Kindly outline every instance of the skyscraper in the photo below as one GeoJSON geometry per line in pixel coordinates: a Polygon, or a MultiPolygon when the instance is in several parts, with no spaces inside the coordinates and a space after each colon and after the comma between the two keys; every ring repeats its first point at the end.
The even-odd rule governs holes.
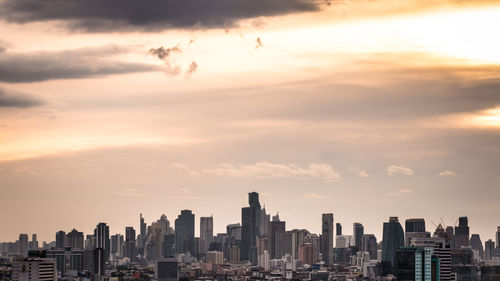
{"type": "Polygon", "coordinates": [[[454,238],[455,243],[454,247],[459,250],[462,246],[466,247],[469,246],[469,233],[468,218],[466,217],[460,217],[459,220],[459,224],[455,229],[455,240],[454,238]]]}
{"type": "Polygon", "coordinates": [[[469,244],[471,248],[478,251],[479,255],[480,258],[484,258],[484,251],[482,242],[480,238],[479,234],[472,234],[470,239],[469,244]]]}
{"type": "Polygon", "coordinates": [[[96,243],[95,247],[98,249],[103,249],[103,253],[101,255],[100,253],[100,257],[104,256],[104,261],[108,261],[110,254],[110,246],[109,225],[108,227],[106,223],[99,223],[96,227],[94,231],[94,235],[95,237],[96,243]]]}
{"type": "Polygon", "coordinates": [[[382,255],[382,266],[384,274],[393,274],[395,273],[394,269],[396,264],[396,251],[400,248],[404,246],[404,233],[401,225],[397,217],[390,217],[389,222],[384,222],[383,227],[382,255]]]}
{"type": "Polygon", "coordinates": [[[257,262],[257,250],[256,245],[257,231],[256,224],[255,207],[243,207],[242,210],[242,234],[241,247],[240,252],[241,256],[240,258],[242,261],[247,260],[254,264],[257,262]]]}
{"type": "Polygon", "coordinates": [[[493,240],[489,239],[489,240],[485,242],[485,254],[484,256],[486,260],[491,260],[495,255],[495,243],[493,240]]]}
{"type": "Polygon", "coordinates": [[[200,217],[200,238],[203,249],[200,249],[200,252],[205,253],[208,249],[208,248],[213,241],[213,217],[211,216],[209,217],[200,217]]]}
{"type": "Polygon", "coordinates": [[[412,238],[417,237],[426,237],[426,233],[425,220],[422,218],[414,218],[410,219],[405,220],[405,245],[407,246],[409,245],[412,238]]]}
{"type": "Polygon", "coordinates": [[[144,219],[141,212],[140,217],[140,226],[139,231],[140,229],[139,244],[140,248],[144,248],[146,240],[146,234],[147,236],[146,229],[146,222],[145,224],[144,219]]]}
{"type": "Polygon", "coordinates": [[[370,256],[371,259],[375,259],[377,258],[378,248],[377,240],[374,234],[364,234],[362,238],[362,244],[360,250],[364,252],[368,252],[370,256]]]}
{"type": "Polygon", "coordinates": [[[84,247],[84,236],[83,232],[80,232],[75,229],[74,229],[66,235],[67,243],[66,243],[68,247],[70,247],[73,249],[83,249],[84,247]]]}
{"type": "Polygon", "coordinates": [[[271,259],[278,258],[282,258],[285,253],[285,238],[286,226],[284,221],[280,221],[278,216],[272,220],[270,228],[270,241],[271,259]]]}
{"type": "Polygon", "coordinates": [[[123,256],[129,258],[133,261],[137,257],[136,242],[136,233],[134,228],[132,227],[126,227],[125,230],[125,234],[124,251],[123,256]]]}
{"type": "Polygon", "coordinates": [[[334,231],[333,227],[334,223],[334,218],[333,213],[323,213],[322,216],[322,235],[321,252],[323,260],[327,265],[333,265],[333,247],[334,231]]]}
{"type": "Polygon", "coordinates": [[[176,250],[177,253],[190,253],[194,254],[194,238],[195,220],[195,216],[191,210],[182,210],[181,213],[175,221],[175,228],[176,250]]]}
{"type": "Polygon", "coordinates": [[[249,206],[254,209],[255,216],[256,220],[256,232],[257,236],[261,235],[262,230],[261,229],[261,224],[262,216],[261,207],[259,199],[259,194],[256,192],[252,192],[248,194],[249,202],[249,206]]]}
{"type": "Polygon", "coordinates": [[[168,258],[157,261],[155,265],[155,279],[159,281],[178,281],[179,279],[179,275],[178,262],[176,258],[168,258]]]}
{"type": "Polygon", "coordinates": [[[496,255],[499,256],[500,256],[500,226],[497,227],[496,238],[496,255]]]}
{"type": "Polygon", "coordinates": [[[337,236],[342,235],[342,225],[340,223],[336,223],[336,234],[337,236]]]}
{"type": "Polygon", "coordinates": [[[439,280],[439,262],[437,258],[433,257],[434,247],[403,247],[396,252],[397,267],[397,280],[402,281],[428,281],[439,280]]]}
{"type": "Polygon", "coordinates": [[[19,235],[18,246],[18,251],[19,255],[23,257],[27,257],[28,255],[29,247],[28,234],[21,234],[19,235]]]}
{"type": "Polygon", "coordinates": [[[363,249],[362,248],[362,238],[364,234],[364,228],[362,224],[360,223],[355,222],[354,224],[353,222],[353,227],[354,245],[359,250],[363,249]]]}
{"type": "Polygon", "coordinates": [[[56,244],[56,248],[59,249],[63,249],[66,245],[66,233],[63,231],[61,230],[56,233],[56,238],[55,240],[56,244]]]}
{"type": "Polygon", "coordinates": [[[451,248],[449,244],[444,237],[417,237],[411,240],[411,247],[434,247],[434,254],[439,260],[439,281],[452,281],[451,272],[452,268],[451,261],[451,248]]]}
{"type": "Polygon", "coordinates": [[[33,241],[29,242],[29,249],[32,250],[38,250],[39,247],[37,239],[37,234],[32,234],[32,240],[33,241]]]}

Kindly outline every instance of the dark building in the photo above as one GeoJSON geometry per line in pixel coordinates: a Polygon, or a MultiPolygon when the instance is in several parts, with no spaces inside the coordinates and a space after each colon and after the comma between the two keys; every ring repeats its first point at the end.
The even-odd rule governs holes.
{"type": "MultiPolygon", "coordinates": [[[[271,253],[270,252],[271,256],[272,259],[277,258],[282,258],[285,253],[285,241],[286,225],[284,221],[280,221],[279,220],[275,221],[270,222],[270,241],[271,249],[270,247],[271,253]]],[[[290,240],[290,244],[291,246],[291,242],[290,240]]]]}
{"type": "Polygon", "coordinates": [[[405,232],[426,232],[425,221],[423,218],[413,218],[411,219],[407,219],[405,222],[405,232]]]}
{"type": "MultiPolygon", "coordinates": [[[[362,224],[360,223],[353,223],[353,231],[355,251],[353,252],[355,252],[362,249],[362,238],[364,234],[364,228],[362,224]]],[[[351,246],[353,246],[352,244],[351,246]]]]}
{"type": "Polygon", "coordinates": [[[173,234],[168,234],[164,236],[163,245],[163,249],[162,254],[163,252],[163,257],[167,258],[175,256],[174,255],[175,237],[175,235],[173,234]]]}
{"type": "Polygon", "coordinates": [[[175,227],[176,253],[190,253],[195,254],[194,239],[195,217],[191,210],[182,210],[181,213],[175,221],[175,227]]]}
{"type": "Polygon", "coordinates": [[[80,232],[75,229],[72,230],[72,231],[68,233],[66,237],[67,241],[66,245],[72,249],[83,249],[84,247],[84,236],[83,232],[80,232]]]}
{"type": "Polygon", "coordinates": [[[389,222],[385,222],[383,225],[383,230],[382,253],[382,266],[384,274],[393,274],[395,273],[394,269],[396,264],[396,253],[398,249],[404,246],[404,233],[401,225],[397,217],[390,217],[389,222]]]}
{"type": "Polygon", "coordinates": [[[480,238],[479,234],[472,234],[470,239],[469,244],[472,249],[477,250],[481,259],[484,258],[484,251],[482,242],[480,238]]]}
{"type": "Polygon", "coordinates": [[[403,247],[396,251],[396,264],[395,268],[398,281],[414,281],[418,280],[425,281],[439,281],[439,261],[433,254],[433,248],[431,247],[424,248],[414,247],[403,247]]]}
{"type": "Polygon", "coordinates": [[[156,262],[155,267],[155,279],[158,281],[175,281],[179,280],[179,274],[178,263],[177,259],[173,258],[166,258],[168,259],[163,259],[156,262]]]}
{"type": "Polygon", "coordinates": [[[333,213],[326,213],[322,215],[322,229],[321,246],[321,250],[322,258],[326,265],[333,265],[333,254],[334,224],[334,217],[333,213]]]}
{"type": "Polygon", "coordinates": [[[495,255],[495,243],[493,240],[489,239],[489,240],[485,242],[485,251],[484,258],[487,260],[491,260],[495,255]]]}
{"type": "Polygon", "coordinates": [[[123,236],[124,235],[118,234],[114,234],[116,235],[112,235],[110,241],[111,239],[111,254],[116,255],[122,254],[121,252],[121,248],[124,241],[123,236]]]}
{"type": "Polygon", "coordinates": [[[257,259],[257,250],[256,243],[257,231],[255,211],[255,207],[243,207],[242,210],[242,226],[240,260],[247,260],[254,264],[256,263],[257,259]]]}
{"type": "Polygon", "coordinates": [[[110,246],[109,225],[108,227],[106,223],[99,223],[96,227],[94,231],[94,234],[96,243],[95,247],[100,249],[104,251],[104,261],[108,261],[110,254],[110,246]]]}
{"type": "Polygon", "coordinates": [[[459,249],[463,246],[464,247],[470,246],[469,245],[469,233],[468,218],[466,217],[460,217],[459,220],[459,225],[455,227],[455,231],[454,248],[459,249]]]}
{"type": "Polygon", "coordinates": [[[263,230],[259,229],[261,228],[261,222],[262,216],[261,211],[261,207],[259,199],[259,194],[256,192],[252,192],[248,194],[249,198],[249,206],[254,209],[255,214],[254,215],[256,219],[256,228],[257,228],[256,232],[257,236],[263,235],[262,234],[263,230]]]}
{"type": "Polygon", "coordinates": [[[362,238],[362,242],[361,249],[363,252],[367,252],[370,254],[370,258],[373,259],[377,259],[378,247],[377,240],[374,234],[364,234],[362,238]]]}
{"type": "Polygon", "coordinates": [[[55,239],[56,244],[56,248],[59,249],[64,249],[66,246],[66,233],[63,231],[61,230],[56,233],[56,241],[55,239]]]}
{"type": "Polygon", "coordinates": [[[342,235],[342,225],[340,223],[336,223],[336,235],[338,236],[342,235]]]}
{"type": "Polygon", "coordinates": [[[130,258],[131,262],[135,260],[137,256],[136,239],[136,233],[134,228],[132,227],[126,227],[125,232],[125,236],[124,249],[123,256],[126,257],[130,258]]]}

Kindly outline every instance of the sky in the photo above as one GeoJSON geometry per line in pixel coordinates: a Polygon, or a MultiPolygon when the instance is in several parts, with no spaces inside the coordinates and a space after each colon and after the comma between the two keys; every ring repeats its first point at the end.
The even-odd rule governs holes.
{"type": "Polygon", "coordinates": [[[131,0],[0,0],[0,213],[2,217],[0,241],[15,241],[20,233],[37,233],[40,240],[54,241],[55,231],[76,229],[90,234],[99,222],[108,222],[111,233],[123,233],[126,226],[138,228],[140,212],[149,224],[165,213],[172,224],[182,209],[192,209],[197,217],[214,215],[214,232],[224,232],[227,224],[241,222],[241,207],[248,205],[247,192],[258,191],[265,209],[286,221],[287,229],[304,228],[317,234],[321,232],[321,213],[334,213],[335,222],[342,222],[345,234],[350,234],[353,221],[363,223],[366,233],[374,233],[381,241],[382,223],[395,215],[401,220],[417,217],[425,217],[428,231],[433,232],[437,224],[454,225],[459,216],[468,216],[472,233],[479,233],[483,241],[493,238],[500,221],[499,201],[500,133],[500,2],[480,0],[375,0],[328,1],[316,0],[152,0],[147,2],[131,0]]]}

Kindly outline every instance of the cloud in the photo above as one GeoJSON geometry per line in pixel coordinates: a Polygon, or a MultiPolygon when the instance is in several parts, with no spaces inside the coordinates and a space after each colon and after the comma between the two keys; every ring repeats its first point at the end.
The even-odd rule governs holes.
{"type": "Polygon", "coordinates": [[[314,163],[310,164],[306,167],[302,167],[295,164],[281,164],[264,161],[249,165],[241,164],[236,165],[228,164],[220,165],[220,167],[213,169],[206,169],[202,171],[205,173],[229,177],[242,178],[271,179],[319,179],[325,182],[337,182],[342,178],[330,165],[314,163]]]}
{"type": "Polygon", "coordinates": [[[390,176],[398,174],[405,175],[413,175],[414,173],[412,169],[405,167],[394,165],[392,165],[387,168],[387,172],[390,176]]]}
{"type": "Polygon", "coordinates": [[[6,52],[0,53],[0,82],[16,83],[21,82],[37,82],[55,79],[74,79],[81,78],[98,77],[107,75],[154,71],[159,70],[156,66],[140,63],[121,62],[115,59],[109,58],[115,55],[127,52],[127,49],[122,49],[112,46],[107,47],[93,48],[87,48],[59,51],[49,51],[18,53],[19,52],[6,52]]]}
{"type": "Polygon", "coordinates": [[[354,166],[350,166],[352,167],[349,167],[349,171],[350,171],[357,174],[358,176],[363,177],[368,177],[369,175],[366,171],[354,166]]]}
{"type": "Polygon", "coordinates": [[[116,193],[119,195],[125,197],[146,197],[144,193],[136,189],[132,188],[126,188],[116,193]]]}
{"type": "Polygon", "coordinates": [[[25,108],[39,106],[45,103],[41,100],[36,98],[29,95],[18,93],[14,93],[4,89],[0,88],[0,108],[5,107],[10,107],[25,108]]]}
{"type": "Polygon", "coordinates": [[[196,72],[198,68],[198,64],[197,63],[193,61],[190,65],[186,73],[189,77],[190,76],[195,72],[196,72]]]}
{"type": "Polygon", "coordinates": [[[255,49],[257,50],[259,48],[263,47],[263,45],[260,37],[257,37],[256,42],[256,44],[255,49]]]}
{"type": "Polygon", "coordinates": [[[399,197],[403,194],[409,194],[414,193],[414,190],[407,188],[405,189],[401,189],[395,192],[391,192],[386,194],[386,196],[393,197],[399,197]]]}
{"type": "Polygon", "coordinates": [[[169,48],[165,48],[162,46],[158,48],[151,48],[148,53],[156,56],[165,63],[165,70],[168,74],[177,75],[181,72],[181,66],[176,64],[174,58],[173,60],[173,55],[176,54],[182,53],[182,50],[179,45],[169,48]]]}
{"type": "Polygon", "coordinates": [[[179,187],[181,188],[178,188],[178,190],[185,194],[192,194],[192,190],[188,188],[183,187],[179,187]]]}
{"type": "Polygon", "coordinates": [[[141,30],[154,31],[169,28],[207,28],[232,27],[237,26],[237,22],[241,20],[265,16],[281,15],[300,12],[316,11],[327,5],[325,1],[315,0],[207,0],[202,1],[196,0],[150,0],[146,1],[128,0],[68,0],[64,1],[54,0],[2,0],[0,4],[0,16],[9,22],[20,23],[47,21],[59,21],[68,29],[81,31],[94,32],[132,30],[141,30]]]}
{"type": "Polygon", "coordinates": [[[331,196],[322,195],[314,193],[308,193],[304,195],[304,198],[311,199],[329,199],[330,197],[331,196]]]}
{"type": "Polygon", "coordinates": [[[437,174],[440,176],[453,176],[457,175],[453,172],[448,170],[444,170],[440,172],[437,174]]]}

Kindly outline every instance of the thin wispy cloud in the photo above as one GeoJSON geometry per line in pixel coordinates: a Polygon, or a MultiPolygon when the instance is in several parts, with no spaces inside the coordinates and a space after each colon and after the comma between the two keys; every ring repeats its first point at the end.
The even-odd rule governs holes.
{"type": "Polygon", "coordinates": [[[388,167],[386,171],[389,176],[398,175],[413,175],[414,173],[412,169],[406,167],[394,165],[392,165],[388,167]]]}
{"type": "Polygon", "coordinates": [[[361,177],[368,177],[369,175],[365,170],[361,169],[358,167],[354,166],[350,166],[349,169],[349,171],[354,173],[361,177]]]}
{"type": "Polygon", "coordinates": [[[454,176],[457,174],[449,170],[444,170],[438,173],[439,176],[454,176]]]}
{"type": "Polygon", "coordinates": [[[406,189],[400,189],[394,192],[390,192],[386,194],[386,196],[393,197],[399,197],[405,194],[411,194],[415,191],[409,188],[404,188],[406,189]]]}

